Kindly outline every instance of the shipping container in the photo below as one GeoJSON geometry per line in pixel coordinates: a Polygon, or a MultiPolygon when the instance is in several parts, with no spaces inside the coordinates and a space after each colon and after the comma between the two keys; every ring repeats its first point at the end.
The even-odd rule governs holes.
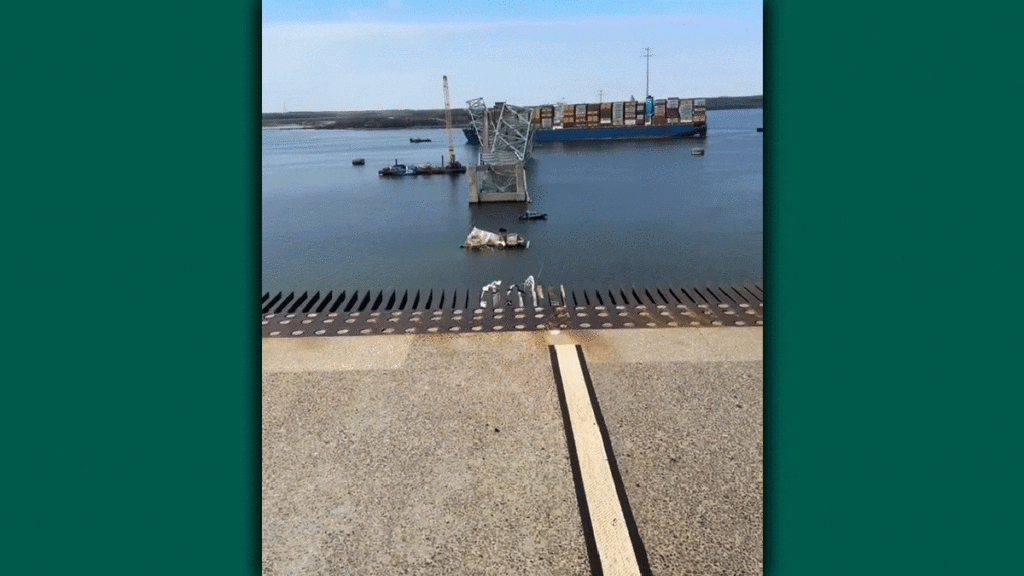
{"type": "Polygon", "coordinates": [[[695,99],[693,100],[693,104],[695,108],[704,108],[705,106],[705,99],[701,98],[699,99],[695,99]]]}
{"type": "MultiPolygon", "coordinates": [[[[694,99],[670,98],[639,101],[632,99],[628,101],[545,105],[531,109],[533,125],[538,132],[538,139],[551,140],[664,137],[676,137],[693,134],[694,130],[703,130],[706,123],[706,116],[702,107],[694,106],[694,99]],[[637,132],[620,136],[614,135],[616,129],[634,126],[637,132]],[[563,128],[569,133],[576,131],[577,135],[553,136],[552,131],[560,132],[563,128]],[[581,133],[593,130],[593,136],[586,136],[581,133]]],[[[698,137],[704,132],[697,132],[698,137]]]]}

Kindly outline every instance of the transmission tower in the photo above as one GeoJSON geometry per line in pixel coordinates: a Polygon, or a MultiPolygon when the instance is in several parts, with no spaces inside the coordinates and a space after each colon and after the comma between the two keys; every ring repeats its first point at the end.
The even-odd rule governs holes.
{"type": "Polygon", "coordinates": [[[650,58],[654,56],[650,54],[650,48],[646,48],[644,54],[640,56],[647,59],[647,76],[646,93],[647,98],[650,96],[649,83],[649,68],[650,58]]]}

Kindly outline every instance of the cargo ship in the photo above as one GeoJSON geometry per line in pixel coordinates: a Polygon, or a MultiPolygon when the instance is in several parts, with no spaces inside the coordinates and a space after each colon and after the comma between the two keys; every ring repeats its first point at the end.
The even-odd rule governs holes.
{"type": "MultiPolygon", "coordinates": [[[[634,100],[615,102],[546,105],[533,108],[532,120],[534,142],[632,139],[701,138],[706,137],[707,127],[705,98],[684,99],[678,98],[655,99],[649,96],[644,102],[634,100]]],[[[464,132],[469,144],[479,144],[479,139],[473,128],[465,128],[464,132]]]]}

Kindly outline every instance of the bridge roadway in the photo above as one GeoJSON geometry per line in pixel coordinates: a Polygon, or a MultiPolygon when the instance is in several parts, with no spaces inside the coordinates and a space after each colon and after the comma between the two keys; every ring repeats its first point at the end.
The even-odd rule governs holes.
{"type": "Polygon", "coordinates": [[[262,338],[262,563],[264,575],[322,574],[555,575],[616,574],[694,575],[763,573],[762,327],[758,326],[679,327],[262,338]]]}

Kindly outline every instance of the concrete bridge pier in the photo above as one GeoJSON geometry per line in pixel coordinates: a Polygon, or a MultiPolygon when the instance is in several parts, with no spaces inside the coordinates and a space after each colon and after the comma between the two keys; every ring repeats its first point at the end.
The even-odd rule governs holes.
{"type": "Polygon", "coordinates": [[[467,173],[469,185],[468,202],[471,204],[487,202],[529,202],[525,171],[523,161],[504,164],[493,164],[471,165],[467,166],[467,173]]]}

